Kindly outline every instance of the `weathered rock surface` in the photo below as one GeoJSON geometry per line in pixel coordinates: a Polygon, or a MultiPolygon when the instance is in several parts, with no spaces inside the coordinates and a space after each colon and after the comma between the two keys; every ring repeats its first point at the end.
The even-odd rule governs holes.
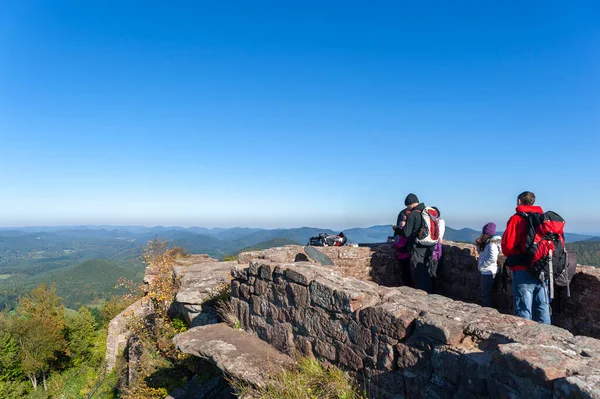
{"type": "Polygon", "coordinates": [[[221,262],[209,260],[205,258],[200,258],[202,262],[195,262],[198,258],[183,258],[174,269],[175,275],[179,282],[180,286],[173,305],[178,313],[182,315],[188,325],[195,326],[217,323],[218,319],[216,312],[213,305],[210,301],[223,287],[228,287],[231,279],[231,272],[232,268],[238,265],[237,262],[221,262]]]}
{"type": "Polygon", "coordinates": [[[129,324],[133,318],[142,319],[152,314],[154,310],[151,300],[147,298],[142,298],[131,305],[111,321],[108,326],[107,343],[105,358],[107,365],[107,370],[110,372],[115,366],[117,357],[122,354],[126,347],[131,334],[128,328],[129,324]]]}
{"type": "MultiPolygon", "coordinates": [[[[394,250],[386,245],[367,247],[318,247],[335,262],[335,267],[321,267],[306,256],[301,245],[240,254],[239,262],[219,262],[206,256],[193,256],[181,260],[174,273],[182,285],[174,305],[191,326],[210,324],[218,321],[211,299],[222,285],[231,284],[232,304],[243,327],[256,335],[253,339],[271,344],[275,354],[297,352],[322,358],[349,370],[368,387],[371,397],[386,398],[450,397],[457,398],[551,397],[560,398],[600,398],[600,341],[579,334],[600,338],[600,269],[580,266],[573,281],[571,299],[561,289],[554,302],[553,322],[560,326],[568,327],[571,332],[552,326],[545,326],[475,305],[479,296],[479,275],[472,245],[447,243],[438,271],[437,288],[440,295],[431,295],[405,287],[397,287],[403,280],[396,263],[394,250]]],[[[236,341],[235,350],[227,342],[240,336],[220,337],[223,328],[229,334],[242,333],[222,326],[214,325],[188,330],[190,340],[180,348],[210,360],[228,373],[241,367],[239,357],[261,359],[254,351],[247,340],[236,341]]],[[[110,368],[127,341],[125,314],[136,314],[143,318],[153,311],[141,303],[118,316],[109,327],[107,358],[110,368]]],[[[509,280],[508,293],[502,292],[499,279],[495,288],[494,304],[502,312],[511,314],[512,300],[509,280]]],[[[242,378],[258,386],[264,379],[260,371],[242,372],[242,378]]],[[[147,280],[152,279],[152,271],[147,269],[147,280]]]]}
{"type": "Polygon", "coordinates": [[[263,387],[270,376],[294,364],[292,358],[276,350],[271,346],[257,337],[239,329],[230,328],[224,323],[193,328],[175,337],[173,341],[180,351],[209,360],[228,375],[257,387],[263,387]]]}

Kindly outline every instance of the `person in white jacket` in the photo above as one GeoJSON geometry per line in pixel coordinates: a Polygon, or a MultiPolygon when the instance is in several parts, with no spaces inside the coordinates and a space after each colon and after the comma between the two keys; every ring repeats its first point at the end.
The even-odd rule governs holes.
{"type": "Polygon", "coordinates": [[[501,252],[501,237],[496,235],[496,226],[492,221],[483,227],[481,236],[476,241],[476,248],[479,255],[478,262],[478,268],[481,274],[480,286],[481,292],[481,305],[487,307],[492,307],[491,296],[495,277],[498,270],[498,257],[501,252]]]}

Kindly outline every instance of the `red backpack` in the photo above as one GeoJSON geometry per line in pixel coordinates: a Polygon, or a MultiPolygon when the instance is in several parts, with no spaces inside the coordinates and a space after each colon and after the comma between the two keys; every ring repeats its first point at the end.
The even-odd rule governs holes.
{"type": "Polygon", "coordinates": [[[565,220],[555,212],[550,211],[542,214],[536,213],[519,213],[519,215],[528,220],[529,227],[524,249],[524,254],[529,261],[529,270],[536,277],[542,281],[548,280],[550,284],[551,297],[553,297],[553,290],[554,282],[566,272],[567,260],[567,253],[565,248],[564,233],[565,220]]]}
{"type": "Polygon", "coordinates": [[[415,242],[423,246],[435,246],[438,241],[440,237],[439,218],[439,214],[435,209],[430,207],[426,207],[424,211],[416,211],[421,213],[421,226],[417,234],[417,237],[415,242]]]}

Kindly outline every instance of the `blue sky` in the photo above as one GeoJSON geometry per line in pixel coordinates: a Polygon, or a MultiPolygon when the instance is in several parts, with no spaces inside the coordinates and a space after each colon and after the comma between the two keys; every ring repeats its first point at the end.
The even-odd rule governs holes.
{"type": "Polygon", "coordinates": [[[558,211],[567,219],[569,231],[600,232],[600,155],[600,8],[593,2],[536,1],[326,2],[259,2],[69,1],[23,1],[2,2],[0,13],[0,226],[74,224],[115,224],[286,227],[306,225],[337,228],[393,223],[407,193],[416,192],[425,203],[438,206],[451,227],[478,227],[491,219],[502,225],[514,210],[515,196],[524,189],[536,192],[540,205],[558,211]]]}

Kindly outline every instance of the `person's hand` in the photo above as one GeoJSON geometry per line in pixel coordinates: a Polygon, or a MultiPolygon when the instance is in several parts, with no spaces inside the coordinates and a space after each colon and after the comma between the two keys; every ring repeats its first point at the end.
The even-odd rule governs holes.
{"type": "Polygon", "coordinates": [[[477,246],[478,245],[479,245],[481,241],[481,238],[477,238],[475,242],[477,246]]]}

